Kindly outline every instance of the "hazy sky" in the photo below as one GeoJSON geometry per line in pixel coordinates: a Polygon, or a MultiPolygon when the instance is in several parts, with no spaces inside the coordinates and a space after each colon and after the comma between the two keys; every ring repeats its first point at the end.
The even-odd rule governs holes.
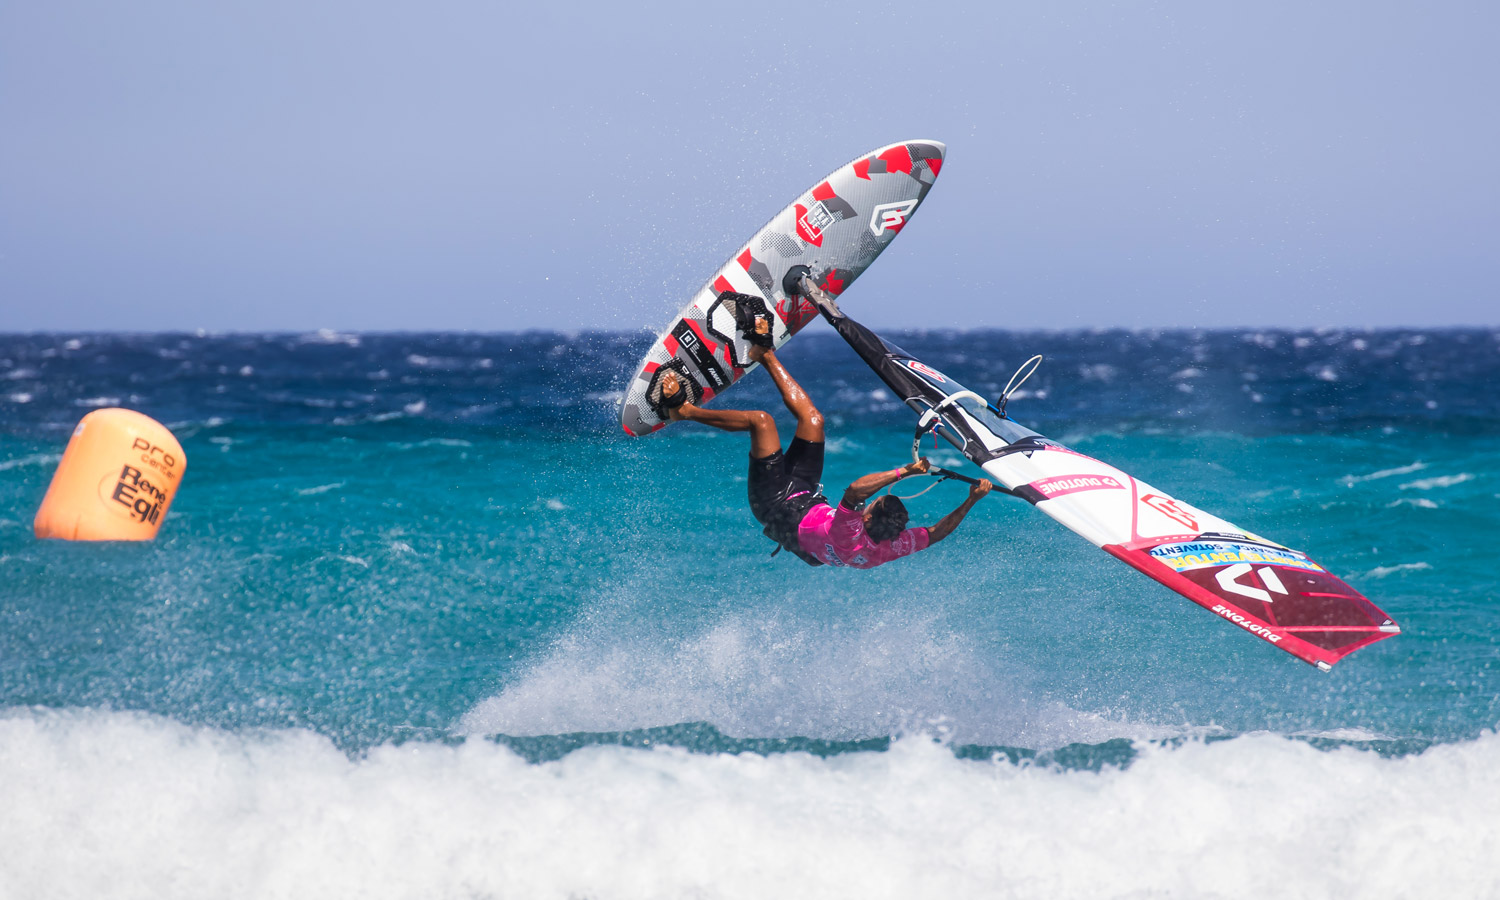
{"type": "Polygon", "coordinates": [[[876,145],[926,137],[949,144],[948,164],[912,226],[848,293],[845,307],[875,326],[1350,326],[1500,324],[1500,51],[1500,6],[1492,2],[1212,2],[492,3],[476,2],[52,0],[0,4],[0,330],[657,329],[769,217],[827,172],[876,145]]]}

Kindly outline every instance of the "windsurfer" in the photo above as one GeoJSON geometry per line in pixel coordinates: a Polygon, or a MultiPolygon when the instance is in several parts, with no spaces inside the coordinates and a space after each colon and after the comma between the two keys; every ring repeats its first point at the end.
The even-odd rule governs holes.
{"type": "Polygon", "coordinates": [[[663,411],[674,420],[696,421],[729,432],[750,432],[749,500],[752,513],[763,526],[766,535],[809,564],[870,568],[925,549],[952,533],[977,502],[991,490],[991,482],[982,479],[959,506],[930,527],[908,527],[909,514],[899,498],[888,494],[867,503],[877,492],[909,476],[928,472],[927,459],[863,476],[848,486],[836,508],[820,492],[825,442],[824,419],[802,387],[789,374],[769,344],[769,322],[747,323],[748,359],[765,367],[797,422],[794,436],[784,453],[774,418],[766,411],[704,409],[689,402],[680,378],[674,371],[664,371],[660,386],[663,411]]]}

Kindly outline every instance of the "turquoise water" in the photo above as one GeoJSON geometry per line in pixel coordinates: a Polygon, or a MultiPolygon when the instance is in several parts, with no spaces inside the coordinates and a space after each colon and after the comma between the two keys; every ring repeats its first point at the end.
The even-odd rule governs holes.
{"type": "MultiPolygon", "coordinates": [[[[744,507],[746,438],[683,425],[640,441],[621,434],[614,404],[649,335],[0,336],[0,781],[17,787],[0,823],[0,894],[97,897],[121,868],[141,873],[128,896],[310,896],[329,883],[361,896],[736,896],[827,884],[872,897],[942,888],[989,896],[1098,896],[1131,890],[1205,893],[1187,874],[1212,853],[1161,818],[1162,804],[1198,810],[1198,829],[1252,827],[1294,853],[1281,866],[1314,887],[1396,896],[1418,879],[1471,896],[1500,891],[1494,877],[1454,863],[1498,846],[1500,679],[1493,543],[1500,532],[1500,332],[893,333],[893,340],[990,394],[1031,351],[1049,360],[1010,408],[1016,419],[1241,525],[1308,552],[1392,614],[1404,631],[1320,673],[1134,573],[1018,500],[986,499],[952,538],[917,557],[867,572],[809,568],[770,549],[744,507]],[[37,542],[29,526],[73,423],[100,405],[128,405],[170,424],[188,453],[187,475],[158,541],[143,545],[37,542]],[[1443,834],[1446,848],[1387,877],[1372,877],[1406,842],[1443,834]],[[1172,861],[1165,872],[1120,878],[1127,850],[1172,861]],[[415,822],[429,829],[413,851],[398,851],[397,836],[415,822]],[[662,847],[674,839],[707,854],[688,864],[662,847]],[[254,849],[224,850],[204,835],[232,835],[254,849]],[[1023,849],[1039,841],[1053,848],[1044,864],[1023,849]],[[87,832],[88,850],[55,836],[87,832]]],[[[912,421],[841,343],[810,333],[783,354],[829,418],[828,489],[904,459],[912,421]]],[[[1283,884],[1223,859],[1222,896],[1252,896],[1283,884]]],[[[951,483],[910,502],[916,521],[934,522],[963,497],[951,483]]],[[[725,400],[782,412],[758,373],[725,400]]]]}

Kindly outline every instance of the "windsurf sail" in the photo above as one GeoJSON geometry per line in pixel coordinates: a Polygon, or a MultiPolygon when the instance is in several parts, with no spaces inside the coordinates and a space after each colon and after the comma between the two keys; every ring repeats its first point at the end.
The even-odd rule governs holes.
{"type": "MultiPolygon", "coordinates": [[[[1343,657],[1364,646],[1400,633],[1400,627],[1372,602],[1302,552],[1277,543],[1203,511],[1108,464],[1072,450],[1021,425],[979,395],[837,311],[837,307],[820,297],[819,308],[841,336],[906,404],[921,415],[918,437],[929,431],[946,440],[1008,490],[1120,560],[1238,627],[1325,671],[1343,657]]],[[[814,295],[818,289],[805,279],[802,284],[814,295]]]]}

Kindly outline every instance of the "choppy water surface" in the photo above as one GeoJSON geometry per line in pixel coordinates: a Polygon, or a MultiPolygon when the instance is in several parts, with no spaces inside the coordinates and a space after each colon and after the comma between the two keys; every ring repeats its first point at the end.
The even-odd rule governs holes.
{"type": "MultiPolygon", "coordinates": [[[[892,333],[893,340],[978,390],[993,394],[1032,352],[1048,360],[1009,408],[1017,419],[1242,525],[1309,552],[1392,614],[1405,630],[1320,674],[1127,569],[1019,501],[987,499],[954,536],[926,554],[869,572],[815,570],[770,551],[744,506],[745,438],[682,425],[640,441],[620,432],[615,403],[650,335],[0,335],[0,784],[0,894],[19,896],[764,896],[768,894],[1029,896],[1286,895],[1500,893],[1494,877],[1465,864],[1500,848],[1500,679],[1493,546],[1500,533],[1500,331],[892,333]],[[148,545],[39,543],[29,525],[72,427],[92,407],[134,407],[172,426],[189,456],[186,479],[159,540],[148,545]],[[1223,845],[1228,834],[1256,834],[1254,854],[1223,845]]],[[[906,455],[913,419],[838,340],[812,329],[782,354],[828,416],[830,490],[906,455]]],[[[910,503],[919,522],[936,520],[963,496],[946,484],[910,503]]],[[[781,411],[767,379],[757,373],[724,400],[781,411]]]]}

